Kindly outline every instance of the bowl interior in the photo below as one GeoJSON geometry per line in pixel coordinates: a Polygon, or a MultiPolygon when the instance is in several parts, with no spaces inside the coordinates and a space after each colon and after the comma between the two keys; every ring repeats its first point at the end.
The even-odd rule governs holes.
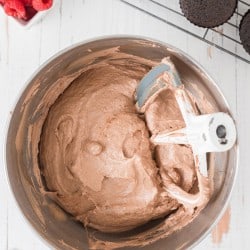
{"type": "MultiPolygon", "coordinates": [[[[199,89],[203,91],[204,95],[215,105],[218,110],[225,112],[230,112],[227,104],[224,98],[211,78],[198,66],[194,62],[181,52],[165,44],[144,39],[129,37],[122,37],[118,38],[106,38],[82,44],[68,50],[55,57],[39,70],[32,79],[20,98],[14,110],[8,131],[6,149],[7,171],[11,187],[18,204],[27,219],[41,236],[53,246],[59,249],[88,249],[87,234],[82,225],[74,220],[51,201],[48,197],[46,198],[39,191],[39,184],[34,177],[36,174],[34,170],[34,160],[31,153],[37,150],[28,140],[33,132],[30,127],[35,121],[38,116],[43,116],[45,109],[48,109],[49,103],[42,102],[50,92],[52,87],[56,89],[57,80],[62,77],[70,75],[77,71],[80,67],[84,67],[84,61],[90,50],[94,52],[105,49],[119,46],[121,51],[131,54],[158,61],[167,56],[171,56],[184,82],[191,82],[197,85],[199,89]]],[[[215,168],[214,181],[215,187],[213,196],[208,205],[195,220],[181,230],[149,246],[145,246],[144,249],[158,250],[167,248],[176,249],[184,249],[191,246],[199,241],[212,226],[217,219],[224,207],[227,201],[233,185],[237,166],[237,146],[225,153],[217,153],[215,156],[215,168]]]]}

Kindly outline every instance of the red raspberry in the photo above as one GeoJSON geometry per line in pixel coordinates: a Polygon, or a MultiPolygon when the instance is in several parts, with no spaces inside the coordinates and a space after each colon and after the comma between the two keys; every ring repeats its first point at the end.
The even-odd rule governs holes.
{"type": "Polygon", "coordinates": [[[26,6],[27,20],[30,20],[37,12],[32,6],[26,6]]]}
{"type": "Polygon", "coordinates": [[[5,4],[5,0],[0,0],[0,4],[4,5],[5,4]]]}
{"type": "Polygon", "coordinates": [[[26,11],[23,2],[20,0],[6,0],[4,5],[4,9],[7,15],[22,19],[26,19],[26,11]]]}
{"type": "Polygon", "coordinates": [[[32,0],[32,5],[35,10],[40,11],[48,9],[52,6],[53,2],[53,0],[32,0]]]}
{"type": "Polygon", "coordinates": [[[32,6],[32,0],[22,0],[25,6],[32,6]]]}

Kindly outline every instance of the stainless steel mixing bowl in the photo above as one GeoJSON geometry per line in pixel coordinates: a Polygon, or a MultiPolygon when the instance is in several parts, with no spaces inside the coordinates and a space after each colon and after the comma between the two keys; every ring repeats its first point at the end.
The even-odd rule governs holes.
{"type": "MultiPolygon", "coordinates": [[[[9,182],[18,205],[29,223],[33,226],[39,235],[43,238],[52,246],[58,249],[88,249],[86,232],[80,224],[71,219],[64,219],[70,216],[54,210],[52,201],[44,199],[43,195],[39,193],[33,171],[34,160],[31,153],[35,148],[29,141],[32,131],[28,128],[35,121],[35,117],[41,115],[44,107],[41,101],[49,92],[52,85],[56,84],[56,80],[60,77],[73,73],[80,65],[73,63],[79,60],[83,60],[90,51],[97,51],[113,47],[119,46],[121,51],[154,60],[158,60],[170,55],[174,62],[182,78],[186,82],[192,82],[196,84],[210,100],[217,106],[218,110],[225,112],[230,112],[227,102],[218,88],[216,84],[200,66],[192,59],[184,53],[177,49],[164,43],[147,39],[135,37],[110,37],[86,42],[85,42],[72,47],[58,54],[42,66],[34,75],[23,92],[16,106],[11,119],[7,136],[6,147],[6,153],[7,173],[9,178],[9,182]],[[40,112],[36,112],[39,106],[40,112]],[[31,96],[28,94],[32,92],[31,96]]],[[[230,195],[236,175],[238,154],[238,148],[236,144],[230,151],[223,153],[217,153],[215,159],[215,173],[214,178],[215,188],[213,196],[208,205],[194,221],[184,228],[177,232],[144,248],[152,250],[169,249],[185,249],[198,243],[213,227],[224,210],[230,195]]],[[[85,67],[83,63],[80,67],[85,67]]]]}

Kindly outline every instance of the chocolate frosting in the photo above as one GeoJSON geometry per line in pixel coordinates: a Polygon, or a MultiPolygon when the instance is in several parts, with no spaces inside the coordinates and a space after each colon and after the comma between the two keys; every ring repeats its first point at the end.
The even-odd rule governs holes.
{"type": "MultiPolygon", "coordinates": [[[[204,180],[206,190],[206,194],[199,203],[199,207],[187,207],[171,197],[168,191],[168,185],[175,184],[183,190],[193,194],[198,192],[196,171],[192,151],[188,146],[171,144],[162,146],[155,146],[150,141],[150,136],[159,132],[169,130],[174,130],[185,127],[184,123],[172,90],[165,90],[159,94],[142,115],[136,111],[134,94],[139,81],[150,69],[158,63],[138,57],[120,52],[115,49],[103,52],[105,56],[93,58],[95,62],[81,70],[61,93],[49,110],[48,114],[41,133],[39,155],[41,172],[45,179],[46,189],[53,194],[53,199],[64,209],[87,227],[95,228],[103,232],[113,233],[122,232],[135,228],[157,218],[165,218],[163,223],[155,228],[127,238],[121,242],[112,242],[99,240],[90,235],[90,244],[92,248],[114,248],[124,246],[133,246],[144,245],[161,238],[181,228],[190,222],[208,202],[212,190],[208,179],[204,180]]],[[[203,101],[202,108],[205,106],[203,101]]]]}

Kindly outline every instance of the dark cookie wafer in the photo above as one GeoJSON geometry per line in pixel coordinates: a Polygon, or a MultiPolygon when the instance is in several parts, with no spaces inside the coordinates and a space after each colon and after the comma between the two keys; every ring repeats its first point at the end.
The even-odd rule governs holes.
{"type": "Polygon", "coordinates": [[[250,54],[250,9],[244,16],[240,24],[240,38],[243,46],[246,51],[250,54]]]}
{"type": "Polygon", "coordinates": [[[237,6],[238,1],[236,0],[180,0],[180,6],[184,15],[189,21],[198,26],[206,28],[212,28],[221,25],[230,19],[230,18],[234,13],[235,10],[237,6]]]}

